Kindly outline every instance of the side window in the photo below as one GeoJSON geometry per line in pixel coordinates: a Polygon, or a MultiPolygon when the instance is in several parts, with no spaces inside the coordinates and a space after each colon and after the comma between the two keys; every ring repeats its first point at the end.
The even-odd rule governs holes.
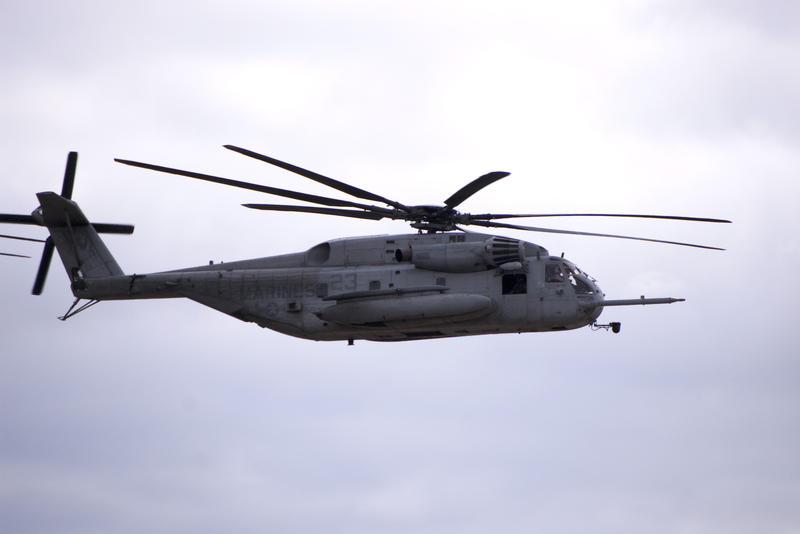
{"type": "Polygon", "coordinates": [[[557,283],[564,282],[564,274],[562,270],[561,265],[557,263],[549,263],[545,265],[545,281],[549,283],[557,283]]]}
{"type": "Polygon", "coordinates": [[[380,289],[382,283],[378,280],[373,280],[369,282],[369,290],[376,290],[380,289]]]}
{"type": "Polygon", "coordinates": [[[505,274],[502,278],[502,294],[527,294],[527,280],[525,274],[505,274]]]}

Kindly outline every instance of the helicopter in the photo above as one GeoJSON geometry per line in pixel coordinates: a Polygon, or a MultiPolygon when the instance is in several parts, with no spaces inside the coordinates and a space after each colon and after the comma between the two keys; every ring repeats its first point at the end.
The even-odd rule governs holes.
{"type": "Polygon", "coordinates": [[[242,206],[258,210],[307,213],[372,220],[389,219],[407,221],[416,233],[330,239],[301,252],[143,274],[125,274],[98,234],[105,233],[132,234],[133,225],[91,222],[72,198],[78,152],[69,152],[61,193],[37,192],[39,205],[30,215],[0,214],[0,222],[44,226],[50,232],[46,240],[1,236],[45,243],[32,291],[36,296],[42,292],[54,249],[58,252],[68,276],[75,300],[60,320],[65,320],[101,301],[184,297],[246,322],[303,339],[322,341],[401,341],[492,334],[571,330],[587,326],[619,333],[620,322],[598,324],[597,320],[606,307],[667,304],[686,300],[672,297],[607,300],[597,281],[562,254],[555,257],[539,244],[502,236],[467,231],[468,226],[635,240],[723,251],[718,247],[648,238],[517,225],[498,221],[504,219],[543,217],[617,217],[677,220],[711,223],[731,223],[725,219],[666,215],[595,213],[507,214],[469,214],[456,209],[464,200],[511,173],[496,171],[484,174],[453,193],[440,205],[408,205],[280,160],[232,144],[224,148],[298,174],[358,199],[382,205],[310,194],[126,159],[114,159],[124,165],[192,178],[305,202],[313,205],[294,205],[251,203],[242,206]]]}

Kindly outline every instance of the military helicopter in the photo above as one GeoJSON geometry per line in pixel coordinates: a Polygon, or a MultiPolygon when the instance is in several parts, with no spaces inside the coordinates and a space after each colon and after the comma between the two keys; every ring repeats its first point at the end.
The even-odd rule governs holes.
{"type": "Polygon", "coordinates": [[[449,196],[442,205],[407,205],[280,160],[236,146],[224,145],[228,149],[284,169],[359,199],[379,203],[384,206],[309,194],[136,161],[116,159],[119,163],[284,197],[317,205],[243,204],[250,209],[308,213],[373,220],[388,219],[408,221],[417,233],[334,239],[316,245],[303,252],[145,274],[125,274],[98,235],[102,233],[133,233],[133,225],[90,222],[71,197],[77,162],[77,152],[69,152],[61,194],[38,192],[39,205],[31,215],[0,214],[0,222],[39,225],[49,230],[32,293],[38,295],[42,291],[54,248],[59,252],[76,300],[60,319],[65,320],[101,301],[164,298],[187,298],[238,319],[296,337],[323,341],[344,340],[400,341],[502,333],[561,331],[587,326],[620,332],[620,322],[596,323],[605,307],[675,303],[683,298],[643,298],[607,300],[595,279],[562,256],[552,256],[540,245],[508,237],[470,232],[462,227],[473,226],[636,240],[723,251],[718,247],[647,238],[516,225],[496,221],[500,219],[543,217],[620,217],[730,223],[723,219],[662,215],[591,213],[514,214],[469,214],[455,209],[466,199],[510,173],[495,171],[479,177],[449,196]]]}

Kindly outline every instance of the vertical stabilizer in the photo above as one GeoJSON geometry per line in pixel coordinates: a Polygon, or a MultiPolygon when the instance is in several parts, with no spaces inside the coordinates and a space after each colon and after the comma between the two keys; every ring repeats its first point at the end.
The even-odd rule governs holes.
{"type": "Polygon", "coordinates": [[[44,225],[48,228],[53,243],[60,256],[72,283],[84,278],[89,278],[124,275],[123,272],[99,236],[95,229],[74,201],[65,198],[53,192],[36,193],[41,206],[33,216],[40,216],[44,225]]]}

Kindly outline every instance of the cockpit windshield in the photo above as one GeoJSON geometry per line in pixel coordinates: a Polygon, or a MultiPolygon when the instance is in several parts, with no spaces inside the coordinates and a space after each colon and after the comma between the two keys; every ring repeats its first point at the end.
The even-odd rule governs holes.
{"type": "Polygon", "coordinates": [[[562,281],[568,281],[577,295],[589,295],[594,293],[596,289],[592,278],[571,262],[563,260],[560,266],[555,263],[550,265],[559,267],[562,274],[562,281]]]}

